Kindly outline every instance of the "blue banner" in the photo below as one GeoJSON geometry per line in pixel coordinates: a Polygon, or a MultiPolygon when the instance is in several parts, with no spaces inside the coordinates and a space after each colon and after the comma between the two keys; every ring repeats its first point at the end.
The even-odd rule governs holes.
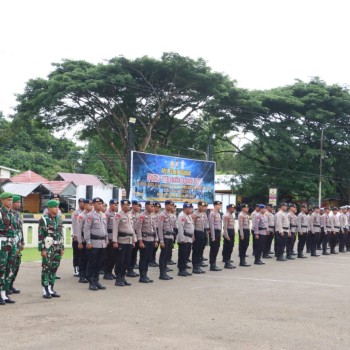
{"type": "Polygon", "coordinates": [[[166,200],[171,200],[175,203],[182,203],[185,201],[196,203],[199,201],[205,201],[212,205],[215,194],[215,162],[203,161],[184,158],[137,152],[132,152],[131,167],[131,185],[130,200],[145,201],[150,200],[162,202],[166,200]]]}

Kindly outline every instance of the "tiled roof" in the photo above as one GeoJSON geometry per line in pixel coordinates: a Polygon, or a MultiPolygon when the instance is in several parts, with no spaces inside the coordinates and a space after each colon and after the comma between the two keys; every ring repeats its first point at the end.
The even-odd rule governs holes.
{"type": "Polygon", "coordinates": [[[65,181],[72,182],[76,185],[97,186],[104,186],[104,185],[98,177],[94,175],[88,174],[68,173],[58,173],[59,177],[60,177],[65,181]]]}
{"type": "Polygon", "coordinates": [[[68,186],[72,183],[69,181],[50,181],[49,183],[44,185],[48,190],[54,194],[61,194],[67,186],[68,186]]]}
{"type": "Polygon", "coordinates": [[[14,176],[10,178],[11,182],[20,183],[49,183],[49,180],[48,180],[36,173],[30,170],[29,170],[25,172],[14,176]]]}

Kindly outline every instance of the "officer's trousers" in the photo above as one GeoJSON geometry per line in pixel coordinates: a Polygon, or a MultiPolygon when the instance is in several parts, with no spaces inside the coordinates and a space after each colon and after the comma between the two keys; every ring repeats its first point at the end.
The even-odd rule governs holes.
{"type": "Polygon", "coordinates": [[[164,239],[164,248],[161,248],[161,250],[159,260],[159,266],[160,272],[161,274],[166,272],[168,256],[169,256],[169,253],[172,249],[173,243],[173,239],[165,238],[164,239]]]}
{"type": "Polygon", "coordinates": [[[97,279],[97,281],[99,277],[99,273],[102,268],[105,252],[105,248],[92,248],[90,249],[86,249],[87,259],[87,270],[86,275],[87,279],[97,279]]]}
{"type": "Polygon", "coordinates": [[[324,231],[323,237],[322,244],[323,253],[326,253],[327,252],[327,248],[330,238],[331,232],[329,231],[324,231]]]}
{"type": "Polygon", "coordinates": [[[256,239],[255,237],[255,252],[254,250],[255,256],[255,262],[257,262],[261,260],[261,258],[265,244],[266,240],[266,235],[259,234],[258,237],[260,238],[256,239]]]}
{"type": "Polygon", "coordinates": [[[341,229],[339,235],[339,252],[344,252],[346,248],[347,238],[347,230],[345,229],[341,229]]]}
{"type": "Polygon", "coordinates": [[[132,244],[124,244],[118,243],[118,246],[116,255],[115,274],[120,277],[125,276],[127,270],[130,265],[132,249],[132,244]]]}
{"type": "Polygon", "coordinates": [[[215,239],[213,242],[212,237],[210,233],[210,243],[209,262],[211,264],[216,264],[217,255],[220,247],[221,231],[216,229],[215,230],[215,239]]]}
{"type": "Polygon", "coordinates": [[[273,231],[269,231],[269,233],[266,237],[264,251],[263,250],[263,255],[269,255],[269,253],[271,250],[272,244],[274,237],[274,233],[273,231]]]}
{"type": "Polygon", "coordinates": [[[79,260],[80,250],[78,248],[78,241],[73,237],[72,245],[73,255],[73,266],[74,268],[79,266],[79,260]]]}
{"type": "Polygon", "coordinates": [[[16,244],[11,238],[1,237],[0,244],[0,291],[5,291],[9,289],[10,283],[10,276],[11,266],[15,263],[16,244]]]}
{"type": "Polygon", "coordinates": [[[298,249],[298,255],[302,255],[306,242],[307,238],[307,234],[306,232],[302,233],[299,232],[298,235],[298,246],[297,251],[298,249]]]}
{"type": "Polygon", "coordinates": [[[291,236],[288,236],[286,244],[286,250],[287,256],[291,256],[293,253],[294,244],[295,240],[296,233],[295,232],[291,232],[291,236]]]}
{"type": "Polygon", "coordinates": [[[200,231],[194,230],[194,235],[195,239],[192,245],[192,261],[193,267],[198,267],[200,264],[202,260],[203,252],[205,244],[205,238],[206,234],[204,231],[200,231]]]}
{"type": "Polygon", "coordinates": [[[308,234],[309,240],[309,244],[310,250],[312,255],[316,254],[317,242],[319,238],[320,234],[320,232],[315,233],[309,232],[309,236],[308,234]]]}
{"type": "Polygon", "coordinates": [[[136,242],[134,247],[132,249],[131,255],[129,268],[128,269],[129,271],[133,270],[134,267],[137,263],[137,254],[139,250],[139,242],[136,242]]]}
{"type": "Polygon", "coordinates": [[[330,244],[331,252],[335,253],[335,248],[338,242],[338,232],[332,232],[330,236],[330,244]]]}
{"type": "Polygon", "coordinates": [[[243,240],[240,236],[239,245],[239,252],[240,262],[244,262],[245,260],[246,254],[247,248],[248,250],[250,234],[249,229],[244,229],[243,231],[244,235],[243,240]]]}
{"type": "Polygon", "coordinates": [[[79,257],[79,264],[78,262],[79,270],[79,277],[86,277],[87,263],[87,257],[86,242],[83,242],[82,245],[83,245],[83,249],[80,250],[79,257]]]}
{"type": "Polygon", "coordinates": [[[140,254],[139,267],[140,275],[144,274],[142,273],[147,273],[149,264],[150,263],[152,259],[152,255],[154,248],[155,242],[153,241],[143,241],[144,245],[144,248],[140,248],[140,254]]]}
{"type": "Polygon", "coordinates": [[[114,269],[116,258],[117,250],[113,248],[113,241],[110,239],[109,238],[108,244],[106,248],[106,254],[105,273],[111,274],[114,269]]]}
{"type": "Polygon", "coordinates": [[[234,229],[228,229],[227,231],[229,236],[230,240],[229,240],[224,237],[223,248],[222,252],[223,260],[224,262],[228,262],[228,264],[231,260],[231,257],[233,250],[234,247],[235,233],[234,229]]]}
{"type": "Polygon", "coordinates": [[[178,265],[179,271],[185,271],[186,269],[187,260],[191,250],[191,244],[193,243],[178,243],[178,248],[179,246],[178,253],[178,265]]]}
{"type": "Polygon", "coordinates": [[[279,258],[283,256],[286,245],[287,240],[288,236],[288,233],[284,231],[285,232],[282,232],[276,233],[275,237],[276,243],[276,254],[277,258],[279,258]]]}
{"type": "Polygon", "coordinates": [[[42,265],[41,282],[43,287],[56,284],[55,283],[56,277],[56,273],[60,264],[61,258],[62,246],[60,245],[53,245],[50,247],[46,249],[47,256],[42,258],[42,265]]]}

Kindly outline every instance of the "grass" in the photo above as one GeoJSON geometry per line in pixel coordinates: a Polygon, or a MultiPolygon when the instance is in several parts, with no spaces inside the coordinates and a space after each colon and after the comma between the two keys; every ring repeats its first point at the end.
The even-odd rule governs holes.
{"type": "MultiPolygon", "coordinates": [[[[41,256],[40,253],[37,248],[25,248],[22,253],[22,262],[28,262],[39,261],[41,260],[41,256]]],[[[73,253],[72,248],[66,248],[64,254],[63,259],[71,259],[73,253]]]]}

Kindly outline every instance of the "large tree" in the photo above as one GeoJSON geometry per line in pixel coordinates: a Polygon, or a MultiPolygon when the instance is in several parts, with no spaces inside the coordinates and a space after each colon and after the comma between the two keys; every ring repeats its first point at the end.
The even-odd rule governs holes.
{"type": "MultiPolygon", "coordinates": [[[[55,69],[46,79],[35,79],[28,82],[24,93],[18,96],[18,113],[25,118],[36,118],[55,129],[79,127],[81,138],[94,139],[105,145],[100,148],[101,159],[113,173],[117,183],[123,186],[127,184],[125,171],[130,150],[134,145],[136,150],[157,152],[158,147],[167,147],[175,141],[181,143],[179,129],[198,127],[197,119],[207,112],[219,121],[231,117],[241,103],[240,90],[235,87],[235,83],[224,74],[213,72],[203,59],[194,60],[174,53],[165,53],[160,60],[144,57],[132,60],[121,57],[115,58],[105,63],[96,65],[83,61],[66,60],[54,65],[55,69]],[[129,118],[136,118],[136,123],[131,130],[129,118]]],[[[212,130],[206,130],[208,135],[212,130]]]]}

